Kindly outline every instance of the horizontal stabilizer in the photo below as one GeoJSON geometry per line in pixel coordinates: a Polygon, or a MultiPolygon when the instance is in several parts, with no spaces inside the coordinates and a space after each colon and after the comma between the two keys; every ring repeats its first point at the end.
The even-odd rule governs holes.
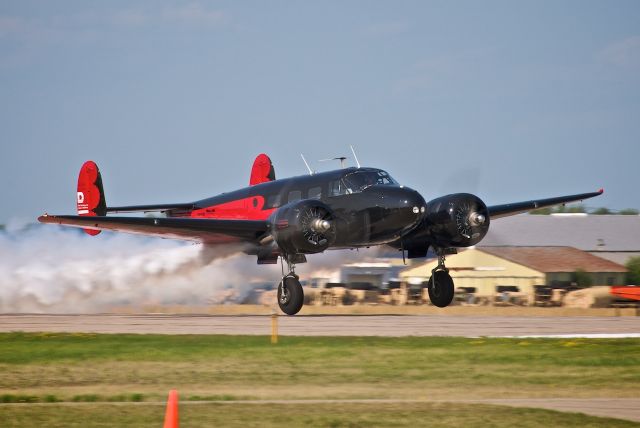
{"type": "Polygon", "coordinates": [[[166,204],[144,205],[129,206],[113,207],[107,207],[105,212],[114,213],[144,212],[164,212],[172,210],[191,210],[195,209],[195,205],[192,203],[184,203],[182,204],[166,204]]]}

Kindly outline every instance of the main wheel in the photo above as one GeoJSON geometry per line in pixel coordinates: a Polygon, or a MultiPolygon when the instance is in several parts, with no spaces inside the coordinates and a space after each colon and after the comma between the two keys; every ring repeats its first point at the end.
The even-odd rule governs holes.
{"type": "Polygon", "coordinates": [[[277,296],[280,309],[287,315],[294,315],[299,312],[303,305],[304,298],[303,289],[299,281],[297,276],[292,275],[288,275],[283,278],[283,280],[279,283],[277,296]]]}
{"type": "Polygon", "coordinates": [[[453,299],[454,295],[454,284],[452,279],[448,272],[439,269],[438,271],[434,272],[429,282],[428,291],[431,302],[436,306],[441,307],[445,307],[449,305],[453,299]]]}

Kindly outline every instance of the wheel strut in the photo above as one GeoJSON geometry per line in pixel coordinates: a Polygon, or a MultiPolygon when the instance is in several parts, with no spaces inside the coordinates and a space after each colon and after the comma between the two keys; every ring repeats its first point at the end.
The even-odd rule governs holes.
{"type": "Polygon", "coordinates": [[[445,265],[445,251],[442,249],[437,249],[436,252],[438,256],[438,262],[437,266],[433,269],[432,270],[432,276],[433,278],[433,274],[437,271],[443,271],[447,273],[449,272],[445,265]]]}
{"type": "Polygon", "coordinates": [[[281,266],[282,274],[283,278],[287,276],[293,276],[298,277],[295,273],[295,263],[291,261],[290,260],[286,255],[282,255],[281,258],[281,266]],[[289,272],[285,274],[284,266],[283,261],[286,261],[287,265],[287,272],[289,272]]]}

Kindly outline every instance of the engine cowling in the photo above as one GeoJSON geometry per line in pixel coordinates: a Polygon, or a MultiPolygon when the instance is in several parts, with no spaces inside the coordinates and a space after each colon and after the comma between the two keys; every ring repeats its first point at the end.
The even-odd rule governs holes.
{"type": "Polygon", "coordinates": [[[276,243],[285,254],[310,254],[325,251],[335,240],[334,212],[325,204],[317,200],[298,200],[281,207],[271,216],[272,235],[276,243]]]}
{"type": "Polygon", "coordinates": [[[481,199],[474,195],[466,193],[459,193],[444,196],[433,200],[427,203],[424,226],[432,244],[443,248],[450,247],[466,247],[474,245],[481,241],[488,231],[490,222],[489,213],[486,205],[481,199]]]}

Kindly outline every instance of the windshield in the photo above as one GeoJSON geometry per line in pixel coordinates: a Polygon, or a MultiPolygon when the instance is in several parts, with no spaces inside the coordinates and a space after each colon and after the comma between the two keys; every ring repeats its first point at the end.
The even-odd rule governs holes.
{"type": "Polygon", "coordinates": [[[360,192],[369,187],[376,184],[387,185],[397,185],[397,182],[391,178],[387,172],[379,170],[377,171],[357,171],[347,175],[344,177],[344,181],[347,187],[353,192],[360,192]]]}

